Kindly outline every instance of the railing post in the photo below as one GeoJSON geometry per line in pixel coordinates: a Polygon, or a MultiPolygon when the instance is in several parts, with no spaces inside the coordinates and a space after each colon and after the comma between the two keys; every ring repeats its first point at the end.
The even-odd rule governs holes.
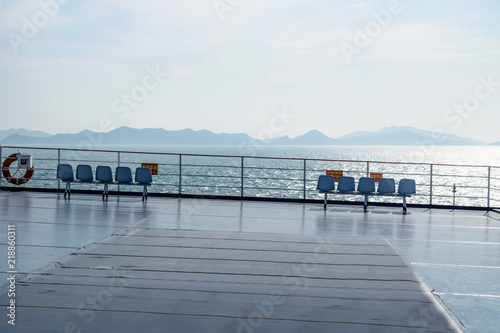
{"type": "MultiPolygon", "coordinates": [[[[120,164],[120,152],[117,152],[117,165],[119,168],[120,164]]],[[[120,185],[117,186],[117,191],[120,192],[120,185]]],[[[116,175],[115,176],[116,178],[116,175]]]]}
{"type": "Polygon", "coordinates": [[[456,185],[454,182],[453,187],[453,191],[452,189],[453,197],[453,210],[455,209],[456,197],[456,185]]]}
{"type": "Polygon", "coordinates": [[[369,166],[370,162],[369,161],[365,162],[367,163],[367,166],[366,177],[370,177],[370,171],[368,170],[370,170],[369,166]]]}
{"type": "MultiPolygon", "coordinates": [[[[58,149],[58,166],[61,162],[61,151],[62,150],[58,149]]],[[[62,189],[61,188],[61,182],[59,178],[58,180],[58,190],[62,189]]]]}
{"type": "Polygon", "coordinates": [[[490,208],[490,201],[491,183],[491,166],[488,166],[488,184],[487,201],[487,209],[489,212],[490,208]]]}
{"type": "Polygon", "coordinates": [[[432,208],[433,191],[433,164],[430,164],[430,208],[432,208]]]}
{"type": "Polygon", "coordinates": [[[182,154],[179,154],[179,182],[178,191],[179,197],[182,193],[182,154]]]}
{"type": "Polygon", "coordinates": [[[306,199],[306,173],[307,172],[306,161],[308,160],[304,159],[303,168],[303,196],[304,202],[306,199]]]}
{"type": "Polygon", "coordinates": [[[242,199],[244,195],[244,158],[242,155],[241,160],[241,182],[240,195],[242,199]]]}

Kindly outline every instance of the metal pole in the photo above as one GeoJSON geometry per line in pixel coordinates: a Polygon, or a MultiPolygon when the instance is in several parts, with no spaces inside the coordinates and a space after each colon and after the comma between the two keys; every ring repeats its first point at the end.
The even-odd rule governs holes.
{"type": "Polygon", "coordinates": [[[430,167],[430,207],[432,207],[433,191],[433,164],[431,164],[430,167]]]}
{"type": "Polygon", "coordinates": [[[488,170],[488,187],[487,202],[487,206],[488,212],[490,209],[490,201],[491,181],[491,168],[489,165],[488,170]]]}
{"type": "Polygon", "coordinates": [[[306,200],[306,171],[307,173],[306,162],[308,160],[304,159],[303,172],[303,199],[306,200]]]}
{"type": "Polygon", "coordinates": [[[178,194],[181,195],[182,193],[182,154],[179,154],[179,181],[178,194]]]}
{"type": "MultiPolygon", "coordinates": [[[[58,165],[60,164],[61,160],[61,152],[59,148],[58,150],[58,165]]],[[[61,183],[60,179],[58,179],[58,180],[58,190],[60,190],[61,186],[60,187],[61,183]]]]}
{"type": "MultiPolygon", "coordinates": [[[[120,152],[117,152],[117,164],[119,168],[120,165],[120,152]]],[[[117,186],[117,191],[120,192],[120,185],[117,186]]],[[[116,175],[115,176],[116,178],[116,175]]]]}
{"type": "Polygon", "coordinates": [[[367,168],[366,177],[370,177],[369,166],[369,161],[365,162],[367,163],[367,168]]]}
{"type": "Polygon", "coordinates": [[[453,209],[455,209],[456,197],[456,185],[454,182],[453,187],[453,191],[452,189],[453,197],[453,209]]]}
{"type": "Polygon", "coordinates": [[[240,195],[242,199],[244,195],[244,158],[242,155],[241,160],[241,182],[240,195]]]}

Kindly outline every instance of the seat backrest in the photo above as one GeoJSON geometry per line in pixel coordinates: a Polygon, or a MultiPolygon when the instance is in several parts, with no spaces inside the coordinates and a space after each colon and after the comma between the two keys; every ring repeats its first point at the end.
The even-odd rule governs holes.
{"type": "Polygon", "coordinates": [[[139,168],[136,169],[135,176],[135,180],[137,183],[144,184],[148,184],[152,183],[152,175],[151,170],[152,169],[139,167],[139,168]]]}
{"type": "Polygon", "coordinates": [[[77,179],[83,182],[91,182],[94,180],[93,175],[92,169],[90,165],[79,165],[77,166],[76,177],[77,179]]]}
{"type": "Polygon", "coordinates": [[[353,177],[351,177],[343,176],[339,178],[338,187],[337,186],[338,191],[342,193],[351,192],[355,191],[355,182],[353,177]]]}
{"type": "Polygon", "coordinates": [[[358,192],[365,194],[367,194],[375,192],[375,179],[370,177],[362,177],[359,179],[358,186],[358,192]]]}
{"type": "Polygon", "coordinates": [[[73,170],[71,165],[67,164],[59,164],[57,168],[57,178],[63,181],[70,181],[74,180],[74,175],[73,170]]]}
{"type": "Polygon", "coordinates": [[[96,179],[101,182],[106,183],[111,183],[113,180],[111,167],[107,166],[98,166],[96,170],[96,179]]]}
{"type": "Polygon", "coordinates": [[[132,181],[132,172],[130,168],[128,167],[117,167],[116,170],[115,176],[115,180],[120,183],[131,183],[132,181]]]}
{"type": "Polygon", "coordinates": [[[401,195],[411,195],[416,193],[416,189],[415,180],[411,179],[401,179],[399,183],[398,189],[398,193],[401,195]]]}
{"type": "Polygon", "coordinates": [[[335,180],[333,176],[329,175],[320,175],[318,179],[317,189],[321,192],[327,192],[335,190],[335,180]]]}
{"type": "Polygon", "coordinates": [[[379,182],[378,189],[378,193],[383,194],[394,194],[395,192],[395,180],[391,178],[381,178],[379,182]]]}

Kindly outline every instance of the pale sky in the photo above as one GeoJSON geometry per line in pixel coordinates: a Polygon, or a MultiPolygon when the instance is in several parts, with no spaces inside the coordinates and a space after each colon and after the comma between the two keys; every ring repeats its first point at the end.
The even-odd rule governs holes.
{"type": "Polygon", "coordinates": [[[437,130],[492,142],[500,139],[500,0],[443,1],[431,0],[348,1],[344,0],[85,0],[0,0],[0,129],[23,128],[54,133],[74,133],[84,130],[106,131],[124,125],[136,128],[207,129],[215,132],[246,133],[255,137],[264,132],[295,137],[315,128],[329,136],[336,137],[358,130],[375,131],[390,125],[411,126],[432,131],[437,130]]]}

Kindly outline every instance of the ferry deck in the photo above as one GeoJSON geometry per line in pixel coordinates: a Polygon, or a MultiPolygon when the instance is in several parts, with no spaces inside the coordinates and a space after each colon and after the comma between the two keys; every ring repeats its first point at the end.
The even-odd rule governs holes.
{"type": "Polygon", "coordinates": [[[500,332],[500,214],[491,211],[409,208],[408,214],[402,215],[400,207],[370,207],[366,214],[360,206],[329,205],[326,212],[321,204],[304,203],[151,197],[144,202],[137,196],[112,196],[105,202],[96,194],[73,194],[69,200],[59,193],[0,191],[1,238],[0,243],[4,257],[0,262],[2,320],[0,326],[2,332],[403,332],[500,332]],[[8,303],[7,231],[7,225],[16,226],[16,327],[9,324],[5,314],[8,303]]]}

